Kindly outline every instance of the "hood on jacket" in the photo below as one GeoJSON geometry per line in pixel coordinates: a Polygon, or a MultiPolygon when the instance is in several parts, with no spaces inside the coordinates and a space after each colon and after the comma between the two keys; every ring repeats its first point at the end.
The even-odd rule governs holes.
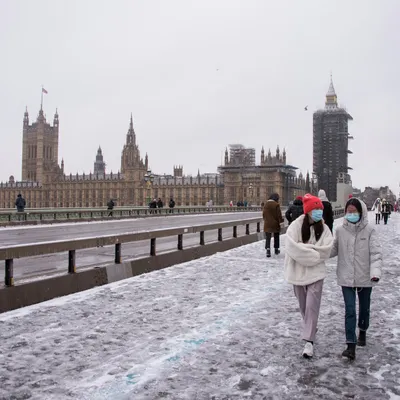
{"type": "Polygon", "coordinates": [[[273,200],[274,201],[279,202],[279,195],[278,193],[274,193],[270,195],[269,200],[273,200]]]}
{"type": "Polygon", "coordinates": [[[325,201],[329,202],[328,197],[327,199],[326,193],[325,191],[321,189],[320,191],[319,189],[318,196],[319,197],[321,201],[325,201]]]}
{"type": "Polygon", "coordinates": [[[293,205],[298,206],[303,206],[303,204],[302,200],[298,199],[296,199],[293,201],[293,205]]]}
{"type": "MultiPolygon", "coordinates": [[[[358,200],[361,205],[362,209],[362,215],[360,221],[359,221],[355,224],[353,224],[344,219],[343,225],[349,227],[353,226],[356,227],[364,227],[369,223],[368,218],[368,210],[366,205],[362,200],[358,199],[355,200],[358,200]]],[[[350,201],[354,201],[354,197],[353,199],[350,199],[346,204],[345,209],[347,209],[347,206],[350,201]]]]}

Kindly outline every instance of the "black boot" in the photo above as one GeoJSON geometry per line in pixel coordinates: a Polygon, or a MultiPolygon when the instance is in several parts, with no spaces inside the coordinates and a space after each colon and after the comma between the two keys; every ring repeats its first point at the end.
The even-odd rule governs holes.
{"type": "Polygon", "coordinates": [[[269,258],[271,257],[271,250],[270,249],[266,249],[266,257],[269,258]]]}
{"type": "Polygon", "coordinates": [[[366,331],[360,330],[359,333],[358,342],[357,340],[357,345],[361,347],[366,346],[366,331]]]}
{"type": "Polygon", "coordinates": [[[347,358],[350,360],[354,360],[356,356],[355,352],[356,348],[356,344],[354,343],[348,343],[347,345],[347,349],[343,351],[342,356],[347,358]]]}
{"type": "Polygon", "coordinates": [[[275,255],[279,255],[280,254],[280,250],[276,248],[275,249],[275,255]]]}

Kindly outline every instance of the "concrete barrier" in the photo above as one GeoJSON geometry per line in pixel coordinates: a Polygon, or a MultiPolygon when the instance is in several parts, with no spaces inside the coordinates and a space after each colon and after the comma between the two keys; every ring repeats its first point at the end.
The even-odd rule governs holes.
{"type": "MultiPolygon", "coordinates": [[[[101,238],[93,238],[71,241],[61,241],[54,243],[55,248],[51,248],[51,242],[44,246],[24,245],[0,249],[0,259],[8,259],[5,257],[27,257],[32,255],[49,254],[70,249],[74,249],[95,247],[99,240],[104,244],[116,244],[116,257],[118,248],[121,252],[120,243],[137,240],[150,239],[154,246],[150,246],[150,256],[143,258],[80,271],[71,270],[69,265],[69,274],[52,277],[21,284],[12,285],[0,289],[0,313],[26,306],[35,304],[58,297],[90,289],[94,287],[103,285],[189,261],[258,241],[264,239],[264,233],[259,231],[262,220],[258,218],[251,219],[188,227],[175,228],[150,232],[141,232],[134,234],[129,234],[117,236],[113,235],[101,238]],[[182,247],[182,234],[187,233],[200,233],[200,244],[202,233],[204,239],[204,231],[218,229],[218,241],[187,248],[182,247]],[[178,250],[156,255],[155,243],[156,237],[167,237],[165,236],[178,235],[178,250]],[[235,237],[236,228],[233,231],[233,238],[222,240],[220,229],[240,225],[246,225],[246,232],[244,236],[235,237]],[[250,234],[249,227],[251,223],[257,223],[257,233],[250,234]]],[[[335,210],[335,219],[343,216],[344,210],[335,210]]],[[[286,233],[286,227],[281,232],[286,233]]]]}
{"type": "Polygon", "coordinates": [[[261,239],[264,235],[261,233],[255,233],[249,235],[220,241],[176,251],[111,265],[107,266],[80,271],[74,274],[69,274],[47,278],[9,287],[4,287],[0,289],[0,313],[35,304],[55,298],[70,294],[75,293],[142,274],[161,269],[221,252],[243,245],[251,243],[261,239]]]}

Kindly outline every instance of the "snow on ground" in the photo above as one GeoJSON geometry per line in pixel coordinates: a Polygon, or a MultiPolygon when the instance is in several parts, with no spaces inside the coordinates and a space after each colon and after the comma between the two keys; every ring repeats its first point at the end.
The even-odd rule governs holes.
{"type": "Polygon", "coordinates": [[[344,347],[344,310],[341,292],[335,281],[335,259],[329,263],[329,275],[326,279],[314,360],[306,360],[301,357],[303,345],[300,339],[300,316],[292,288],[282,280],[283,254],[267,261],[262,241],[212,256],[91,290],[0,315],[0,399],[100,399],[172,399],[176,400],[297,399],[400,399],[400,393],[400,249],[400,215],[393,215],[387,226],[381,225],[377,227],[384,249],[384,273],[381,283],[373,290],[370,327],[367,348],[357,348],[357,359],[352,363],[339,357],[344,347]]]}

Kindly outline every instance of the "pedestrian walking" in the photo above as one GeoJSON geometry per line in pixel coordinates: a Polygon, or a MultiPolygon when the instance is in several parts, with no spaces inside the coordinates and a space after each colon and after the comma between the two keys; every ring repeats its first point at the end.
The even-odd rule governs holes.
{"type": "Polygon", "coordinates": [[[380,198],[377,198],[372,208],[372,211],[375,211],[375,222],[376,224],[380,224],[381,215],[382,211],[382,206],[380,198]]]}
{"type": "Polygon", "coordinates": [[[301,215],[304,213],[303,208],[303,198],[300,196],[298,196],[289,207],[285,214],[286,218],[288,221],[289,225],[301,215]]]}
{"type": "Polygon", "coordinates": [[[341,286],[345,305],[345,327],[347,348],[343,351],[342,356],[352,360],[356,358],[356,346],[366,346],[366,333],[368,329],[370,320],[370,306],[372,287],[380,280],[382,265],[382,250],[374,227],[369,224],[367,206],[360,200],[353,198],[346,203],[343,225],[336,229],[334,244],[331,254],[332,257],[338,256],[337,263],[337,282],[341,286]],[[359,310],[358,321],[359,335],[357,340],[356,331],[357,316],[356,311],[356,296],[359,300],[359,310]]]}
{"type": "Polygon", "coordinates": [[[114,203],[113,199],[110,199],[108,203],[107,204],[107,208],[109,211],[109,212],[108,216],[111,217],[113,216],[113,210],[115,206],[115,201],[114,203]]]}
{"type": "Polygon", "coordinates": [[[171,196],[169,203],[169,213],[173,213],[173,210],[175,206],[175,202],[173,198],[171,196]]]}
{"type": "Polygon", "coordinates": [[[288,228],[286,235],[286,251],[284,267],[284,277],[287,282],[293,285],[295,295],[298,301],[303,322],[302,339],[306,342],[302,355],[306,358],[313,357],[315,338],[316,334],[324,280],[327,274],[325,262],[330,256],[333,244],[333,237],[327,225],[323,220],[323,205],[321,199],[306,193],[303,199],[304,214],[295,220],[288,228]]]}
{"type": "Polygon", "coordinates": [[[26,206],[26,202],[24,198],[23,198],[21,194],[18,194],[15,204],[15,205],[17,208],[17,212],[24,212],[25,206],[26,206]]]}
{"type": "Polygon", "coordinates": [[[275,254],[278,255],[280,254],[280,235],[281,225],[284,221],[282,215],[279,203],[279,196],[277,193],[273,193],[265,204],[263,209],[264,229],[266,241],[265,243],[266,255],[267,257],[271,257],[271,239],[273,234],[274,240],[274,246],[275,254]]]}
{"type": "Polygon", "coordinates": [[[322,202],[324,208],[323,209],[323,219],[325,223],[329,228],[332,233],[333,231],[333,227],[334,219],[332,206],[327,197],[325,191],[321,189],[318,193],[318,196],[322,202]]]}
{"type": "Polygon", "coordinates": [[[392,210],[393,210],[393,206],[385,199],[383,199],[381,208],[382,212],[382,216],[384,221],[384,224],[387,225],[388,219],[390,215],[392,210]]]}

